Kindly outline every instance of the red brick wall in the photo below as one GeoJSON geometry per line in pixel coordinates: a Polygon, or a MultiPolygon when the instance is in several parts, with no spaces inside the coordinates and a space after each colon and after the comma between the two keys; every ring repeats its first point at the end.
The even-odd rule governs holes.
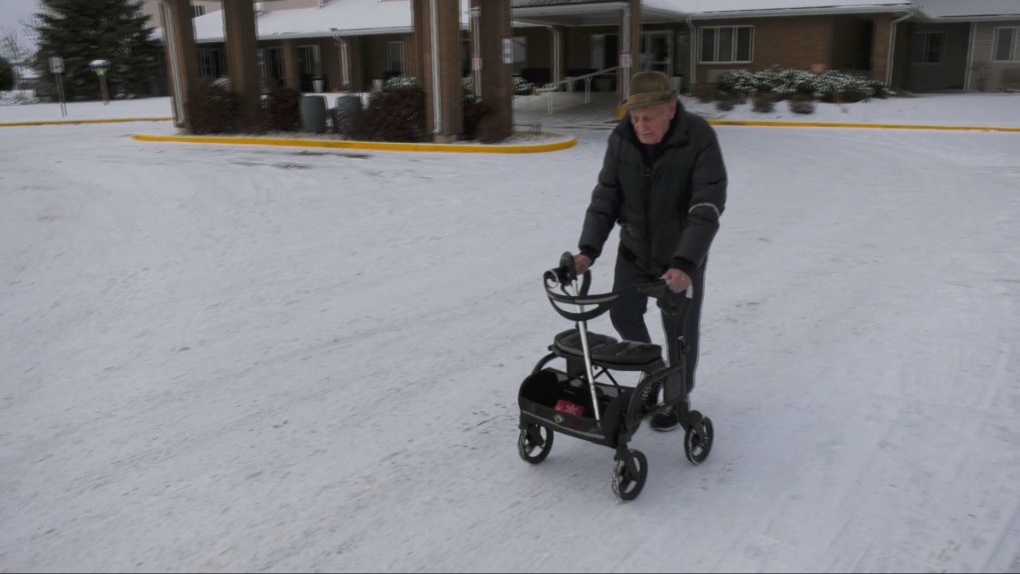
{"type": "Polygon", "coordinates": [[[845,66],[846,62],[833,62],[834,53],[842,55],[842,60],[846,60],[846,47],[841,45],[837,51],[837,40],[842,43],[860,33],[861,19],[872,21],[873,35],[870,60],[871,78],[885,82],[888,67],[889,55],[890,25],[897,15],[862,15],[854,19],[838,16],[817,16],[764,18],[741,20],[722,20],[698,22],[698,27],[752,25],[754,29],[753,61],[749,64],[697,64],[698,82],[707,82],[708,71],[714,69],[760,71],[776,65],[786,68],[809,70],[818,65],[823,69],[845,66]]]}
{"type": "Polygon", "coordinates": [[[699,34],[702,27],[719,26],[737,26],[750,25],[754,27],[753,55],[751,64],[709,64],[698,62],[697,67],[698,83],[706,82],[708,70],[719,69],[726,70],[739,69],[751,71],[760,71],[775,65],[785,67],[809,70],[817,63],[829,68],[830,64],[834,17],[792,17],[790,18],[764,18],[744,20],[723,20],[698,22],[699,34]]]}

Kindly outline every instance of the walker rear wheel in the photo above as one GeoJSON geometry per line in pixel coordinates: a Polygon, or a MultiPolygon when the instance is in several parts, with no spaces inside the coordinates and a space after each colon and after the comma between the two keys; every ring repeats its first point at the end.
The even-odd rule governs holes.
{"type": "Polygon", "coordinates": [[[553,431],[547,426],[536,423],[530,423],[527,427],[521,430],[518,442],[518,451],[521,458],[528,463],[535,464],[541,463],[548,455],[552,447],[554,435],[553,431]]]}
{"type": "Polygon", "coordinates": [[[629,501],[635,499],[640,493],[645,483],[647,476],[647,459],[643,453],[632,448],[629,452],[630,465],[627,460],[617,460],[614,466],[611,485],[613,493],[622,501],[629,501]]]}
{"type": "Polygon", "coordinates": [[[699,422],[692,425],[686,431],[684,443],[686,457],[693,464],[697,465],[704,461],[708,456],[711,450],[714,438],[714,432],[711,420],[707,417],[701,417],[699,422]]]}

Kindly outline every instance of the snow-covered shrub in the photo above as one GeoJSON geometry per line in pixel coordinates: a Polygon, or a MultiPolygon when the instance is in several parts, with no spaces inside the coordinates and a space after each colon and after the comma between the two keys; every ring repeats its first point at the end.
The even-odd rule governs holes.
{"type": "Polygon", "coordinates": [[[241,129],[242,122],[240,96],[229,88],[230,84],[229,79],[220,78],[207,83],[201,83],[190,91],[188,102],[188,111],[191,128],[191,133],[197,135],[238,133],[241,129]]]}
{"type": "Polygon", "coordinates": [[[715,95],[715,106],[718,111],[732,111],[739,100],[740,96],[731,92],[727,92],[717,91],[715,95]]]}
{"type": "Polygon", "coordinates": [[[752,111],[760,113],[772,113],[775,109],[775,104],[779,96],[771,92],[758,92],[751,95],[752,103],[752,111]]]}
{"type": "Polygon", "coordinates": [[[824,102],[853,103],[867,100],[875,93],[872,85],[872,80],[858,76],[837,71],[830,70],[818,75],[815,81],[815,97],[824,102]]]}
{"type": "Polygon", "coordinates": [[[793,113],[806,115],[814,113],[815,109],[815,103],[811,94],[801,94],[799,93],[791,95],[788,99],[788,108],[793,113]]]}
{"type": "Polygon", "coordinates": [[[267,118],[268,128],[277,131],[294,131],[300,127],[300,102],[302,95],[300,91],[284,86],[270,92],[263,103],[267,118]]]}
{"type": "Polygon", "coordinates": [[[754,73],[741,70],[739,71],[731,71],[723,73],[717,78],[716,87],[716,91],[724,93],[749,95],[759,91],[757,79],[754,73]]]}
{"type": "Polygon", "coordinates": [[[715,86],[717,92],[735,94],[746,96],[763,93],[776,95],[777,100],[787,98],[795,94],[804,94],[828,102],[850,103],[867,100],[872,97],[886,98],[890,92],[883,83],[856,75],[837,71],[828,71],[818,75],[802,70],[781,68],[776,65],[760,72],[739,71],[731,71],[720,75],[715,86]]]}
{"type": "Polygon", "coordinates": [[[520,76],[512,76],[512,84],[515,95],[530,95],[534,92],[535,86],[520,76]]]}
{"type": "MultiPolygon", "coordinates": [[[[514,95],[532,95],[535,89],[534,85],[523,78],[519,76],[512,76],[512,87],[514,95]]],[[[473,95],[474,91],[473,80],[472,76],[466,76],[462,78],[462,87],[464,91],[464,100],[470,100],[474,99],[473,95]]]]}
{"type": "Polygon", "coordinates": [[[478,136],[478,130],[479,126],[484,119],[495,112],[490,105],[480,100],[471,99],[462,102],[463,125],[463,138],[469,140],[475,140],[478,136]]]}
{"type": "Polygon", "coordinates": [[[41,101],[36,95],[35,90],[12,90],[14,91],[0,92],[0,106],[11,105],[19,105],[37,103],[41,101]]]}
{"type": "Polygon", "coordinates": [[[700,83],[694,86],[692,95],[701,103],[710,103],[714,100],[716,91],[713,85],[706,83],[700,83]]]}
{"type": "Polygon", "coordinates": [[[349,135],[351,139],[366,141],[405,142],[426,142],[429,136],[426,130],[426,95],[424,90],[416,86],[384,89],[380,92],[371,94],[367,108],[362,113],[359,121],[349,135]]]}
{"type": "Polygon", "coordinates": [[[417,87],[417,81],[415,77],[405,76],[394,76],[385,81],[383,85],[383,91],[393,91],[417,87]]]}

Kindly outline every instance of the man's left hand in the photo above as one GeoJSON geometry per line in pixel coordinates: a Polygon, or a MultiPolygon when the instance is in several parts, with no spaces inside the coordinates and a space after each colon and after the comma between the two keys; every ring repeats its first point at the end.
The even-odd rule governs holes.
{"type": "Polygon", "coordinates": [[[684,272],[675,268],[670,268],[659,278],[665,280],[670,290],[675,293],[680,293],[690,286],[692,282],[690,277],[684,272]]]}

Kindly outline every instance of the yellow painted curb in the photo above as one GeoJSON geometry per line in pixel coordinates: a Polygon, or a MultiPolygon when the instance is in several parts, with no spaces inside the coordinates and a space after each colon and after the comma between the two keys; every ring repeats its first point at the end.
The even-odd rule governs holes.
{"type": "Polygon", "coordinates": [[[127,123],[138,122],[153,122],[172,121],[174,118],[122,118],[118,119],[71,120],[57,121],[40,121],[24,122],[0,123],[0,127],[28,127],[52,125],[64,125],[97,124],[127,123]]]}
{"type": "Polygon", "coordinates": [[[260,145],[363,150],[403,152],[446,152],[469,153],[533,153],[557,151],[574,147],[577,143],[577,137],[572,137],[565,141],[546,144],[518,145],[443,144],[413,143],[400,143],[303,139],[252,138],[189,136],[154,136],[137,134],[132,136],[136,141],[238,145],[260,145]]]}
{"type": "Polygon", "coordinates": [[[798,127],[833,128],[880,129],[920,130],[959,131],[969,131],[1020,132],[1020,127],[1016,128],[981,126],[944,126],[897,124],[867,124],[845,123],[801,122],[757,121],[729,120],[708,120],[709,124],[716,126],[740,126],[763,127],[798,127]]]}

